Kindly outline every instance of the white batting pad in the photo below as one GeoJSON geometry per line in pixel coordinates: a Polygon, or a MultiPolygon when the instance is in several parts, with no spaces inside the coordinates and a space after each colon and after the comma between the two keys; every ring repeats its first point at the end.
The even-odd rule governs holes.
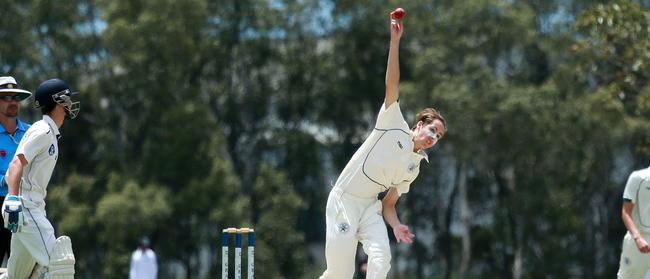
{"type": "Polygon", "coordinates": [[[48,267],[48,272],[45,277],[45,279],[73,279],[75,274],[74,268],[75,260],[73,252],[70,238],[67,236],[61,236],[56,239],[50,259],[50,263],[48,267]]]}

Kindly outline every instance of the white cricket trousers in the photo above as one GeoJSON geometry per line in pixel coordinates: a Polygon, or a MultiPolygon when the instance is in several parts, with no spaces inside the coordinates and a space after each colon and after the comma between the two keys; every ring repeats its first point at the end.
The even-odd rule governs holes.
{"type": "Polygon", "coordinates": [[[53,227],[42,210],[36,209],[25,209],[24,214],[25,220],[28,220],[28,224],[22,227],[20,232],[12,234],[11,245],[11,250],[7,265],[8,273],[10,279],[25,279],[29,277],[36,263],[43,266],[48,266],[50,259],[49,255],[53,248],[55,241],[54,231],[53,227]]]}
{"type": "Polygon", "coordinates": [[[326,208],[326,253],[327,269],[319,279],[350,279],[354,277],[356,251],[358,242],[362,243],[364,251],[368,256],[368,267],[366,279],[382,279],[387,277],[390,267],[391,256],[388,235],[383,218],[381,201],[374,198],[361,198],[346,193],[335,187],[330,193],[326,208]]]}
{"type": "MultiPolygon", "coordinates": [[[[650,279],[650,274],[645,274],[650,269],[650,253],[646,254],[640,252],[633,237],[628,231],[623,239],[622,250],[617,277],[619,279],[650,279]]],[[[641,235],[645,240],[650,242],[650,234],[642,233],[641,235]]]]}

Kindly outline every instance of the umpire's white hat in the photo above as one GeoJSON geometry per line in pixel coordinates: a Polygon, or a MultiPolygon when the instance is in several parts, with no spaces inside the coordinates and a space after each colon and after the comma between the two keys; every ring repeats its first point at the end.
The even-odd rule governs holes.
{"type": "Polygon", "coordinates": [[[29,98],[32,94],[31,92],[19,88],[17,83],[15,79],[11,76],[4,76],[0,77],[0,94],[5,93],[16,93],[20,98],[22,100],[29,98]]]}

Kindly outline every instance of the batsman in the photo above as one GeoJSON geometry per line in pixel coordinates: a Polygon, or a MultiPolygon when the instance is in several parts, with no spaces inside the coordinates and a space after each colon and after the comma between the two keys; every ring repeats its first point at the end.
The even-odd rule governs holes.
{"type": "Polygon", "coordinates": [[[41,109],[43,118],[32,125],[27,131],[18,146],[14,157],[10,163],[4,182],[8,187],[8,193],[2,206],[2,213],[5,221],[4,225],[12,232],[11,251],[7,266],[7,273],[0,275],[0,279],[52,278],[65,279],[74,278],[74,265],[75,261],[69,237],[63,235],[56,240],[53,226],[47,218],[45,208],[45,199],[48,185],[59,155],[58,141],[61,135],[59,130],[65,119],[73,119],[78,115],[80,103],[72,99],[76,92],[72,92],[66,83],[59,79],[51,79],[41,83],[35,92],[35,106],[41,109]]]}

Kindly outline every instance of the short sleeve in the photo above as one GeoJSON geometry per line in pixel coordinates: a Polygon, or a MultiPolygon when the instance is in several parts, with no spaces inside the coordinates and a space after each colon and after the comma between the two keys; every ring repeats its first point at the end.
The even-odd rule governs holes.
{"type": "Polygon", "coordinates": [[[639,188],[641,184],[644,180],[638,172],[633,172],[628,179],[625,188],[623,195],[623,199],[629,201],[633,203],[636,203],[636,199],[639,188]]]}
{"type": "Polygon", "coordinates": [[[39,133],[37,132],[33,133],[27,132],[19,144],[17,148],[16,155],[23,154],[28,163],[32,162],[35,157],[46,149],[50,143],[49,136],[47,133],[39,133]]]}
{"type": "Polygon", "coordinates": [[[377,117],[377,122],[375,128],[380,129],[393,129],[397,128],[404,129],[409,129],[406,123],[402,114],[399,106],[399,102],[396,101],[387,108],[386,109],[385,104],[382,104],[381,108],[377,117]]]}
{"type": "Polygon", "coordinates": [[[403,194],[408,193],[410,189],[411,181],[405,181],[395,186],[395,187],[397,191],[400,196],[403,194]]]}

